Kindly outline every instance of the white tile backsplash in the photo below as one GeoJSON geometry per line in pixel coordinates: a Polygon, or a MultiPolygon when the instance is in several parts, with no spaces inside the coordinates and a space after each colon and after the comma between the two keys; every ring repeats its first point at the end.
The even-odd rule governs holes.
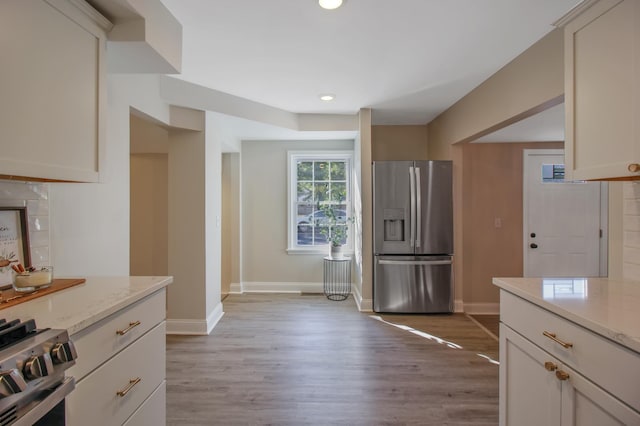
{"type": "Polygon", "coordinates": [[[33,267],[49,265],[50,257],[49,207],[49,185],[45,183],[22,182],[6,181],[0,180],[0,206],[7,207],[20,207],[27,206],[27,215],[28,213],[30,249],[33,267]]]}
{"type": "Polygon", "coordinates": [[[640,182],[625,182],[623,185],[623,195],[624,199],[623,204],[623,275],[624,279],[640,280],[640,182]]]}

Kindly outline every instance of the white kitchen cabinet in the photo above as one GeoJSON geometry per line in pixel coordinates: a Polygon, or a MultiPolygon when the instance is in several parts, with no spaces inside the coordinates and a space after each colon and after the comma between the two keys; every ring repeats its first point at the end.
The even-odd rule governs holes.
{"type": "Polygon", "coordinates": [[[94,424],[107,425],[139,424],[165,425],[166,383],[166,324],[165,320],[166,302],[166,291],[162,289],[126,307],[71,336],[78,353],[77,364],[68,371],[68,375],[76,377],[76,388],[66,399],[67,426],[94,424]]]}
{"type": "Polygon", "coordinates": [[[99,181],[104,148],[106,91],[105,56],[106,48],[106,32],[112,24],[82,0],[1,0],[0,5],[0,55],[2,59],[2,75],[0,85],[0,177],[40,180],[95,182],[99,181]]]}
{"type": "Polygon", "coordinates": [[[550,425],[577,426],[640,425],[640,389],[637,384],[640,367],[640,354],[595,334],[581,326],[519,297],[502,290],[501,295],[500,360],[500,426],[550,425]]]}
{"type": "Polygon", "coordinates": [[[575,180],[628,178],[640,178],[640,128],[637,124],[640,118],[640,2],[636,0],[601,0],[587,2],[588,7],[569,19],[564,28],[565,40],[565,170],[567,178],[575,180]]]}
{"type": "Polygon", "coordinates": [[[640,425],[640,414],[609,394],[576,371],[544,351],[502,323],[500,330],[501,342],[500,425],[536,426],[543,425],[576,426],[640,425]]]}

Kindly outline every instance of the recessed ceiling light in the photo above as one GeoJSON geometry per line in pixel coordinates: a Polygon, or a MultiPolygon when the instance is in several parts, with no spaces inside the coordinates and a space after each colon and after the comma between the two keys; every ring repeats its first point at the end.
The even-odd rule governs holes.
{"type": "Polygon", "coordinates": [[[319,96],[322,101],[328,102],[334,100],[335,96],[336,95],[328,94],[324,94],[319,96]]]}
{"type": "Polygon", "coordinates": [[[319,4],[322,8],[331,10],[339,8],[342,4],[344,0],[319,0],[319,4]]]}

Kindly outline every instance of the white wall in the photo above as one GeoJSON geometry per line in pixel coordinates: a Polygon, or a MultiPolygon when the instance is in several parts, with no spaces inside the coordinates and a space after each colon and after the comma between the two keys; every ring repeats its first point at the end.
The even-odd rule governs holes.
{"type": "Polygon", "coordinates": [[[106,140],[103,182],[96,184],[74,184],[50,183],[50,217],[52,262],[58,276],[129,275],[129,138],[130,106],[163,123],[169,123],[169,106],[159,98],[158,76],[120,74],[108,76],[108,99],[106,140]]]}
{"type": "Polygon", "coordinates": [[[322,275],[322,254],[287,254],[287,193],[287,151],[317,150],[353,150],[353,141],[243,141],[241,155],[242,204],[242,285],[244,290],[277,289],[289,289],[293,291],[321,291],[322,275]]]}
{"type": "Polygon", "coordinates": [[[206,275],[206,309],[209,327],[208,333],[222,315],[221,294],[221,278],[222,274],[221,253],[222,231],[221,227],[222,215],[222,142],[214,136],[215,119],[208,113],[206,113],[205,140],[205,173],[204,177],[205,187],[205,253],[206,275]]]}

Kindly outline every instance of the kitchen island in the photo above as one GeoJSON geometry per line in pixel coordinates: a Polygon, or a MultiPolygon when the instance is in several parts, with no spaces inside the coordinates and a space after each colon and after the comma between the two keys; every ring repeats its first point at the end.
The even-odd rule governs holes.
{"type": "Polygon", "coordinates": [[[640,309],[640,282],[618,281],[605,278],[494,278],[492,282],[500,288],[500,425],[529,425],[548,424],[579,425],[596,424],[601,425],[628,424],[640,425],[640,309]]]}
{"type": "Polygon", "coordinates": [[[67,330],[77,350],[78,357],[75,365],[67,371],[67,375],[76,378],[76,388],[66,399],[66,425],[98,424],[103,425],[165,425],[165,401],[166,373],[165,352],[166,286],[173,281],[173,277],[89,277],[85,283],[0,310],[0,317],[25,319],[34,318],[39,328],[49,327],[67,330]]]}

